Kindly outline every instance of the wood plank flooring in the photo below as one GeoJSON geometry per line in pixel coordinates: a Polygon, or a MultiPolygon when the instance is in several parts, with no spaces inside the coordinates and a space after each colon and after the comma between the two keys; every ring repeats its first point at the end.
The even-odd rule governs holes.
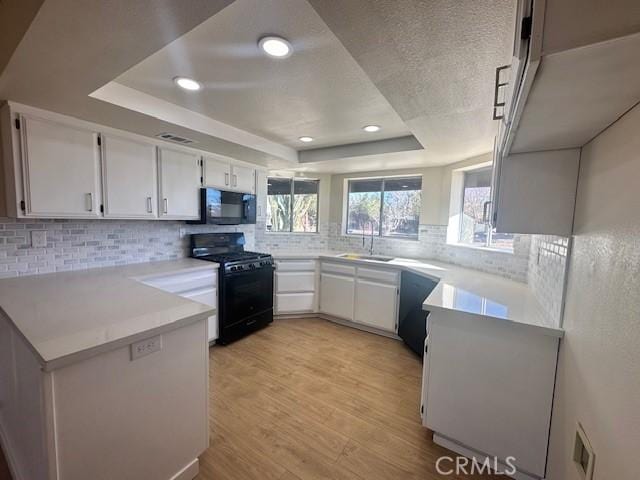
{"type": "MultiPolygon", "coordinates": [[[[213,347],[210,351],[210,412],[211,446],[200,458],[199,480],[409,480],[507,478],[503,476],[439,476],[434,468],[438,456],[454,454],[432,443],[430,433],[421,426],[418,412],[420,399],[421,361],[400,342],[317,319],[277,320],[269,327],[226,347],[213,347]]],[[[10,479],[4,460],[0,452],[0,480],[10,479]]]]}
{"type": "Polygon", "coordinates": [[[226,347],[215,347],[210,350],[211,447],[200,457],[200,480],[314,480],[318,479],[347,480],[506,478],[495,476],[442,476],[436,473],[435,462],[441,455],[455,456],[431,441],[431,434],[420,425],[419,408],[422,364],[418,357],[400,342],[317,319],[276,320],[271,326],[226,347]]]}

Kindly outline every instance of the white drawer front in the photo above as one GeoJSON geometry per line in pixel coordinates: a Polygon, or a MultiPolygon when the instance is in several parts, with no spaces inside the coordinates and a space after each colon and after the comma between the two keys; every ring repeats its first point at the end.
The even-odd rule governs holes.
{"type": "Polygon", "coordinates": [[[296,292],[313,292],[315,289],[315,272],[284,272],[278,271],[276,274],[277,293],[296,292]]]}
{"type": "Polygon", "coordinates": [[[367,268],[363,267],[358,267],[358,277],[367,279],[380,281],[386,283],[396,285],[398,281],[398,272],[396,271],[384,270],[367,268]]]}
{"type": "Polygon", "coordinates": [[[337,263],[331,263],[323,262],[321,268],[322,271],[325,272],[341,274],[346,275],[355,275],[356,268],[353,266],[337,263]]]}
{"type": "Polygon", "coordinates": [[[315,294],[311,292],[307,293],[294,293],[276,294],[276,313],[279,314],[287,313],[306,312],[314,311],[315,307],[315,294]]]}
{"type": "Polygon", "coordinates": [[[316,266],[316,260],[278,260],[275,262],[277,271],[314,271],[316,266]]]}

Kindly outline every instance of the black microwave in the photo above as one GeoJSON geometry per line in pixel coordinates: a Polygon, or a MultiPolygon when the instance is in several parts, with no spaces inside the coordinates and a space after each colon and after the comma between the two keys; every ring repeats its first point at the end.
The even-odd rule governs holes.
{"type": "Polygon", "coordinates": [[[209,224],[233,225],[242,224],[256,224],[256,196],[252,194],[219,190],[214,188],[200,188],[200,220],[188,223],[209,224]]]}

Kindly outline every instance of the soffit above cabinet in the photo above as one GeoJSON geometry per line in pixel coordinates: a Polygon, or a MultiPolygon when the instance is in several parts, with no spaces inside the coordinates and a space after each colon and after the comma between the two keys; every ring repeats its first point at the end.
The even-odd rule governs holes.
{"type": "Polygon", "coordinates": [[[581,147],[614,122],[640,100],[640,33],[592,45],[543,56],[531,90],[528,96],[511,151],[513,153],[581,147]]]}

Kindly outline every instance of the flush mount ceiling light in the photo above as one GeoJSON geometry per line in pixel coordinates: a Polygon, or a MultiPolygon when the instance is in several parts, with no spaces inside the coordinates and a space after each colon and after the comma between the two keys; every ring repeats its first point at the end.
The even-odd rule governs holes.
{"type": "Polygon", "coordinates": [[[201,84],[196,81],[192,79],[185,77],[176,77],[172,80],[180,87],[186,90],[192,91],[196,91],[201,89],[201,84]]]}
{"type": "Polygon", "coordinates": [[[376,132],[380,130],[381,128],[380,126],[376,125],[368,125],[363,127],[363,130],[370,133],[376,132]]]}
{"type": "Polygon", "coordinates": [[[286,39],[276,36],[266,36],[259,39],[258,44],[259,48],[268,55],[275,58],[288,58],[292,53],[292,46],[286,39]]]}
{"type": "Polygon", "coordinates": [[[303,137],[299,137],[299,139],[301,142],[308,143],[313,141],[314,139],[312,137],[306,136],[301,136],[303,137]]]}

